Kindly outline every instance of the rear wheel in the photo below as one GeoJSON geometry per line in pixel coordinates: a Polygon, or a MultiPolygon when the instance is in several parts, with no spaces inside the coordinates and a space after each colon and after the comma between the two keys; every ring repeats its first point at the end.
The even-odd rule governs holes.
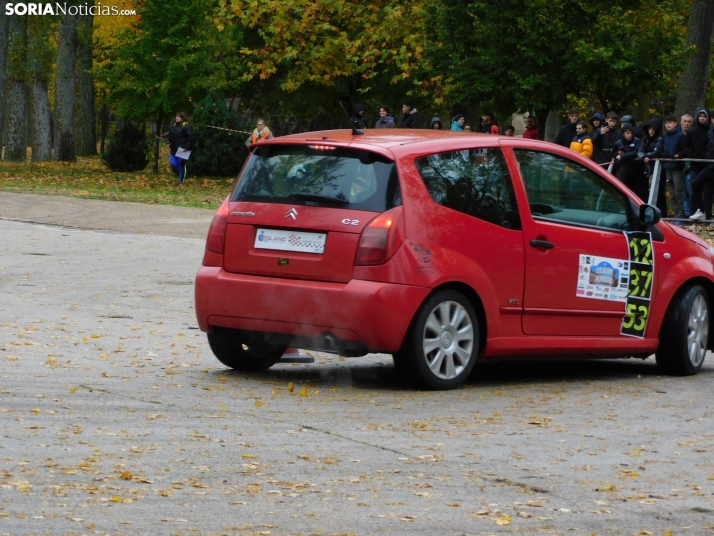
{"type": "Polygon", "coordinates": [[[710,319],[707,293],[701,285],[694,285],[680,290],[671,303],[661,329],[660,346],[656,354],[657,365],[666,374],[682,376],[695,374],[701,369],[707,349],[710,319]]]}
{"type": "Polygon", "coordinates": [[[395,365],[401,374],[405,375],[408,381],[415,386],[446,390],[458,387],[466,380],[473,368],[478,354],[479,342],[479,329],[478,322],[473,306],[461,293],[453,290],[443,290],[434,294],[423,304],[416,317],[405,340],[402,350],[394,356],[395,365]]]}
{"type": "Polygon", "coordinates": [[[268,369],[279,360],[288,346],[266,342],[259,334],[246,333],[235,330],[222,330],[214,332],[207,333],[208,342],[216,358],[225,365],[236,370],[247,371],[259,371],[268,369]]]}

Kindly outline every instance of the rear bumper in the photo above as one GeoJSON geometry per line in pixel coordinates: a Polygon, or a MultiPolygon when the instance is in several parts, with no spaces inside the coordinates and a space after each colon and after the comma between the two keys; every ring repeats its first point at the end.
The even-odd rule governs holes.
{"type": "Polygon", "coordinates": [[[286,334],[298,337],[320,337],[327,332],[342,340],[363,343],[371,352],[394,352],[399,349],[412,319],[421,304],[430,292],[430,288],[360,280],[352,280],[346,284],[285,279],[229,273],[218,267],[201,266],[196,278],[195,303],[199,327],[204,331],[211,331],[214,326],[254,331],[286,334]]]}

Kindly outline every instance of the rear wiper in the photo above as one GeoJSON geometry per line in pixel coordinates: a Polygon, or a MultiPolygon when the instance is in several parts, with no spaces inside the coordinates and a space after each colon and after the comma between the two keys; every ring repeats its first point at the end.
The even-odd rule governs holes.
{"type": "Polygon", "coordinates": [[[301,192],[294,192],[289,195],[298,199],[304,200],[308,200],[312,201],[334,203],[344,205],[348,205],[350,202],[347,200],[342,198],[334,197],[311,193],[301,192]]]}

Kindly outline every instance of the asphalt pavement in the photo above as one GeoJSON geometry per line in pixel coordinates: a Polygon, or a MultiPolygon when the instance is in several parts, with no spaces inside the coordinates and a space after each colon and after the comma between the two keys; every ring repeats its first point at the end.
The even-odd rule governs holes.
{"type": "Polygon", "coordinates": [[[193,314],[193,278],[200,264],[211,211],[66,198],[0,193],[0,534],[644,534],[708,534],[714,530],[714,416],[711,384],[714,374],[711,355],[699,375],[682,379],[659,376],[653,361],[523,362],[481,365],[461,389],[445,392],[412,392],[401,383],[388,355],[348,359],[316,352],[311,364],[281,363],[262,373],[238,373],[225,368],[212,356],[193,314]]]}

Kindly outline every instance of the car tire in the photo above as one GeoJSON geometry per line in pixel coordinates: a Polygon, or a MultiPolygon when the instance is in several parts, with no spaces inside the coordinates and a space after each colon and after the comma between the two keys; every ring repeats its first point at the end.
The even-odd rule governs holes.
{"type": "Polygon", "coordinates": [[[707,347],[710,324],[708,298],[706,291],[701,285],[691,285],[680,290],[673,299],[670,305],[661,329],[660,344],[656,354],[656,363],[662,372],[669,375],[683,376],[696,374],[702,367],[705,357],[707,347]]]}
{"type": "Polygon", "coordinates": [[[435,293],[425,301],[413,321],[402,348],[393,358],[398,371],[414,386],[438,390],[454,389],[462,385],[473,369],[478,354],[480,337],[478,320],[473,307],[469,300],[459,292],[452,290],[443,290],[435,293]]]}
{"type": "Polygon", "coordinates": [[[288,346],[269,343],[259,339],[257,335],[246,334],[235,330],[222,330],[207,333],[209,345],[216,358],[226,366],[236,370],[245,371],[261,371],[269,368],[279,361],[288,346]]]}

